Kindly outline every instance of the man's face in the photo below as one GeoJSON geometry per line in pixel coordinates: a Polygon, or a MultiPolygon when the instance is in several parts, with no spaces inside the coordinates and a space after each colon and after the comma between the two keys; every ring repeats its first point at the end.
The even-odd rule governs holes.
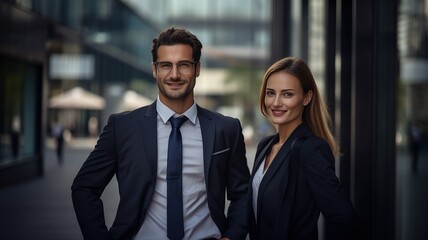
{"type": "Polygon", "coordinates": [[[193,103],[193,90],[195,86],[196,78],[199,74],[200,68],[200,63],[194,64],[192,53],[193,53],[192,49],[189,45],[181,44],[177,44],[175,45],[164,45],[159,47],[157,63],[152,65],[153,76],[156,78],[159,90],[159,96],[163,103],[193,103]]]}

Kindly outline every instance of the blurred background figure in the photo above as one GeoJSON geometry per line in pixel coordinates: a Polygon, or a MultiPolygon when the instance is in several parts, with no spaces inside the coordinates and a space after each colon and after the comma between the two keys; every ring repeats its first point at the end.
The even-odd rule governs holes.
{"type": "Polygon", "coordinates": [[[418,161],[420,148],[421,142],[421,131],[414,121],[411,121],[408,128],[408,139],[409,149],[411,156],[411,164],[412,174],[416,174],[418,170],[418,161]]]}
{"type": "Polygon", "coordinates": [[[19,116],[17,115],[15,115],[12,121],[11,128],[10,137],[12,154],[13,158],[17,158],[19,153],[20,138],[21,126],[21,121],[19,116]]]}
{"type": "Polygon", "coordinates": [[[98,134],[98,119],[95,117],[90,117],[88,121],[88,127],[89,137],[96,137],[98,134]]]}
{"type": "Polygon", "coordinates": [[[56,153],[57,157],[58,163],[61,164],[63,163],[63,159],[64,139],[64,126],[58,121],[57,121],[53,124],[52,129],[52,136],[55,140],[56,153]]]}

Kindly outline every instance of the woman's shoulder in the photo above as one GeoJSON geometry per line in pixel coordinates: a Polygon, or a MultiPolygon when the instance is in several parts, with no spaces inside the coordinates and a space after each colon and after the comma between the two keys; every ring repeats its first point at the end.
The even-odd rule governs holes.
{"type": "Polygon", "coordinates": [[[326,140],[320,137],[312,135],[306,138],[302,143],[298,154],[300,157],[300,159],[304,159],[307,166],[315,166],[322,167],[326,165],[334,167],[334,156],[329,144],[326,140]]]}
{"type": "Polygon", "coordinates": [[[306,145],[327,145],[328,147],[328,144],[326,140],[313,134],[309,134],[311,135],[306,135],[305,142],[306,145]]]}
{"type": "Polygon", "coordinates": [[[322,138],[315,135],[312,131],[306,124],[301,124],[295,131],[295,140],[298,141],[302,141],[301,143],[302,147],[309,148],[312,146],[322,146],[324,145],[328,146],[328,144],[326,140],[322,138]]]}
{"type": "Polygon", "coordinates": [[[316,152],[328,152],[332,153],[330,147],[328,143],[325,139],[322,138],[312,134],[313,135],[306,135],[303,139],[300,145],[300,154],[307,155],[313,155],[315,151],[316,152]]]}

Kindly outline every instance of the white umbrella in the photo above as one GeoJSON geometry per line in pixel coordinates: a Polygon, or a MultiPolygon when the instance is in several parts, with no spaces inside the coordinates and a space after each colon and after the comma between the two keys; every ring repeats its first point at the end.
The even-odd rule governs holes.
{"type": "Polygon", "coordinates": [[[120,108],[122,111],[126,111],[133,110],[140,107],[151,104],[154,101],[150,99],[137,93],[136,92],[131,90],[127,90],[123,96],[122,102],[120,108]]]}
{"type": "Polygon", "coordinates": [[[73,109],[86,109],[99,110],[104,109],[105,105],[105,99],[80,87],[76,87],[72,89],[62,93],[53,97],[49,101],[49,108],[73,109]]]}

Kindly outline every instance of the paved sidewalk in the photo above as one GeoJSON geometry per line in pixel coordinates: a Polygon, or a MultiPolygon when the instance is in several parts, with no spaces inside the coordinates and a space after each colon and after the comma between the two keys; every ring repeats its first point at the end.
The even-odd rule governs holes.
{"type": "MultiPolygon", "coordinates": [[[[96,143],[96,139],[74,139],[65,146],[64,153],[64,161],[63,165],[59,165],[56,160],[54,149],[54,144],[52,139],[48,139],[46,143],[44,168],[46,173],[43,176],[0,189],[0,239],[11,240],[76,240],[83,239],[74,212],[71,199],[71,185],[74,178],[84,161],[96,143]]],[[[119,200],[117,184],[114,177],[102,195],[106,220],[106,225],[110,227],[113,221],[119,200]]],[[[247,154],[251,165],[254,154],[254,148],[249,148],[247,154]]]]}
{"type": "MultiPolygon", "coordinates": [[[[0,239],[11,240],[25,240],[29,239],[36,240],[74,240],[83,239],[76,219],[71,200],[71,185],[74,177],[89,153],[91,147],[87,146],[86,147],[71,145],[65,147],[63,166],[60,166],[56,161],[55,153],[52,148],[48,146],[45,152],[45,174],[40,177],[32,179],[28,181],[0,189],[0,239]]],[[[115,181],[111,181],[110,185],[106,189],[102,197],[104,204],[106,219],[106,225],[111,226],[118,203],[117,185],[115,181]]]]}

